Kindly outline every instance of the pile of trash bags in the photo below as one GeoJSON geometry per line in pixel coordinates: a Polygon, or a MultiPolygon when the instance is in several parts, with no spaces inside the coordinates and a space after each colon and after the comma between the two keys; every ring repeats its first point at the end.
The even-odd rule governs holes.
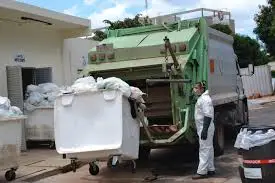
{"type": "Polygon", "coordinates": [[[24,102],[24,109],[27,111],[32,111],[37,108],[46,107],[54,107],[55,100],[59,95],[67,93],[95,92],[101,90],[120,90],[126,98],[131,98],[136,100],[137,102],[144,103],[142,96],[146,93],[144,93],[138,88],[130,86],[127,83],[120,79],[115,77],[112,77],[104,79],[100,77],[95,80],[92,76],[87,76],[89,77],[80,78],[75,81],[72,86],[60,87],[52,83],[47,83],[36,85],[31,85],[27,86],[26,95],[26,99],[24,102]]]}
{"type": "Polygon", "coordinates": [[[29,85],[28,84],[25,96],[26,94],[26,99],[24,102],[24,109],[27,111],[32,111],[37,108],[44,107],[54,107],[54,103],[57,96],[60,94],[61,88],[60,88],[56,85],[52,83],[42,83],[44,84],[34,85],[29,85]]]}
{"type": "Polygon", "coordinates": [[[274,129],[270,129],[266,131],[260,130],[255,131],[257,132],[251,132],[253,131],[246,129],[248,128],[243,128],[239,133],[237,137],[235,142],[234,147],[238,149],[250,150],[252,148],[258,146],[262,146],[267,144],[274,140],[275,140],[275,131],[274,129]]]}
{"type": "Polygon", "coordinates": [[[88,92],[93,92],[101,90],[120,90],[123,94],[125,97],[130,98],[134,99],[139,102],[144,103],[144,101],[142,97],[145,93],[142,92],[139,88],[131,86],[119,78],[113,77],[111,77],[104,79],[100,77],[95,80],[92,76],[90,76],[86,77],[77,79],[71,87],[66,89],[67,90],[62,92],[65,93],[71,92],[75,93],[88,92]]]}
{"type": "Polygon", "coordinates": [[[7,117],[18,116],[23,115],[22,111],[19,108],[15,106],[11,106],[10,101],[7,97],[4,97],[0,96],[0,117],[7,117]]]}

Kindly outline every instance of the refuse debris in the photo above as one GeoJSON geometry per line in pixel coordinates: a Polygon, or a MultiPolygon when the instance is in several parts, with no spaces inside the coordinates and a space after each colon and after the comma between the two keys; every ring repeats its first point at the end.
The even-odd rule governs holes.
{"type": "Polygon", "coordinates": [[[22,111],[17,107],[15,106],[11,106],[10,101],[7,97],[4,97],[0,96],[0,117],[5,117],[18,116],[23,115],[22,111]]]}
{"type": "Polygon", "coordinates": [[[52,83],[44,83],[42,84],[37,85],[39,86],[33,85],[31,85],[27,86],[26,97],[27,98],[24,103],[24,109],[28,111],[32,111],[37,108],[42,107],[53,107],[56,97],[60,94],[61,88],[60,88],[56,85],[52,83]]]}
{"type": "Polygon", "coordinates": [[[273,129],[269,129],[269,130],[265,132],[262,130],[257,130],[256,132],[252,133],[252,131],[245,128],[241,130],[236,139],[234,146],[235,148],[240,149],[249,150],[249,149],[257,146],[261,146],[269,143],[274,140],[275,140],[275,130],[273,129]]]}
{"type": "Polygon", "coordinates": [[[119,78],[114,77],[110,77],[105,79],[99,77],[95,80],[92,76],[87,76],[89,77],[80,78],[76,80],[72,86],[65,89],[62,93],[76,93],[87,92],[91,91],[94,92],[100,90],[120,90],[123,94],[125,96],[128,98],[132,98],[141,103],[144,103],[142,96],[145,95],[139,88],[131,86],[119,78]]]}

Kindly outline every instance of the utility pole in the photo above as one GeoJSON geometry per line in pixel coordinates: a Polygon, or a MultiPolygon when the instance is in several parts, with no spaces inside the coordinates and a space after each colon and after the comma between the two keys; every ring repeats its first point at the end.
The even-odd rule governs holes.
{"type": "Polygon", "coordinates": [[[145,6],[146,12],[146,16],[148,16],[148,0],[145,0],[145,6]]]}

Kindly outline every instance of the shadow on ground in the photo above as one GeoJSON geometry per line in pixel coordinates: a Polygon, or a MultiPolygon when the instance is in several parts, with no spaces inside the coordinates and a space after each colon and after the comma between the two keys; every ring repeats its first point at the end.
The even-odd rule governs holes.
{"type": "MultiPolygon", "coordinates": [[[[131,167],[128,163],[124,163],[117,167],[113,168],[107,168],[105,163],[100,165],[101,169],[99,175],[95,176],[90,176],[83,179],[104,183],[109,182],[142,182],[145,177],[152,175],[152,171],[158,175],[159,179],[157,182],[173,182],[177,180],[181,182],[184,181],[193,182],[190,181],[192,176],[196,171],[198,163],[198,154],[193,147],[183,148],[165,149],[153,150],[149,161],[137,161],[137,168],[136,173],[131,173],[131,167]]],[[[213,182],[224,182],[228,177],[238,176],[238,167],[237,154],[233,147],[232,143],[229,143],[226,148],[225,155],[215,158],[215,162],[217,171],[217,175],[215,177],[218,181],[213,180],[213,182]]]]}

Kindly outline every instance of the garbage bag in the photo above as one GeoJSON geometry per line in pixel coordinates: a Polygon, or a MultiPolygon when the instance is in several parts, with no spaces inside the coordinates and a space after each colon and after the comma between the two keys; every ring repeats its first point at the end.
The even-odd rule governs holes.
{"type": "Polygon", "coordinates": [[[0,108],[4,110],[9,110],[10,108],[10,100],[6,97],[0,97],[0,108]]]}
{"type": "Polygon", "coordinates": [[[40,87],[35,85],[28,85],[27,88],[27,92],[26,90],[27,94],[29,94],[33,92],[43,93],[42,92],[42,91],[40,87]]]}
{"type": "Polygon", "coordinates": [[[41,93],[45,94],[54,92],[59,91],[59,87],[56,85],[52,83],[42,83],[44,84],[39,84],[38,87],[40,88],[41,92],[41,93]]]}
{"type": "Polygon", "coordinates": [[[44,100],[45,96],[42,94],[38,92],[33,92],[29,94],[29,98],[25,101],[28,103],[32,105],[37,105],[44,100]]]}
{"type": "Polygon", "coordinates": [[[23,115],[23,112],[20,110],[21,109],[15,106],[12,106],[10,109],[11,113],[14,115],[23,115]]]}
{"type": "Polygon", "coordinates": [[[122,92],[124,96],[129,97],[130,97],[131,93],[131,91],[130,87],[127,83],[120,79],[115,77],[109,77],[111,78],[107,78],[103,80],[99,80],[97,83],[97,88],[100,89],[110,89],[117,90],[117,89],[121,91],[122,92]]]}
{"type": "Polygon", "coordinates": [[[73,91],[78,93],[79,92],[93,91],[97,91],[97,88],[95,79],[91,76],[83,78],[81,78],[77,79],[74,83],[71,88],[73,91]]]}
{"type": "Polygon", "coordinates": [[[252,133],[252,131],[248,130],[241,130],[236,139],[234,146],[235,148],[240,149],[248,150],[254,147],[258,146],[262,146],[267,144],[274,140],[275,140],[275,131],[274,129],[270,129],[266,132],[265,132],[261,130],[257,130],[256,132],[252,133]]]}
{"type": "Polygon", "coordinates": [[[132,98],[136,100],[137,100],[137,102],[145,103],[142,97],[142,96],[146,94],[142,92],[139,88],[135,87],[132,87],[131,85],[130,90],[131,88],[131,93],[130,98],[132,98]]]}

